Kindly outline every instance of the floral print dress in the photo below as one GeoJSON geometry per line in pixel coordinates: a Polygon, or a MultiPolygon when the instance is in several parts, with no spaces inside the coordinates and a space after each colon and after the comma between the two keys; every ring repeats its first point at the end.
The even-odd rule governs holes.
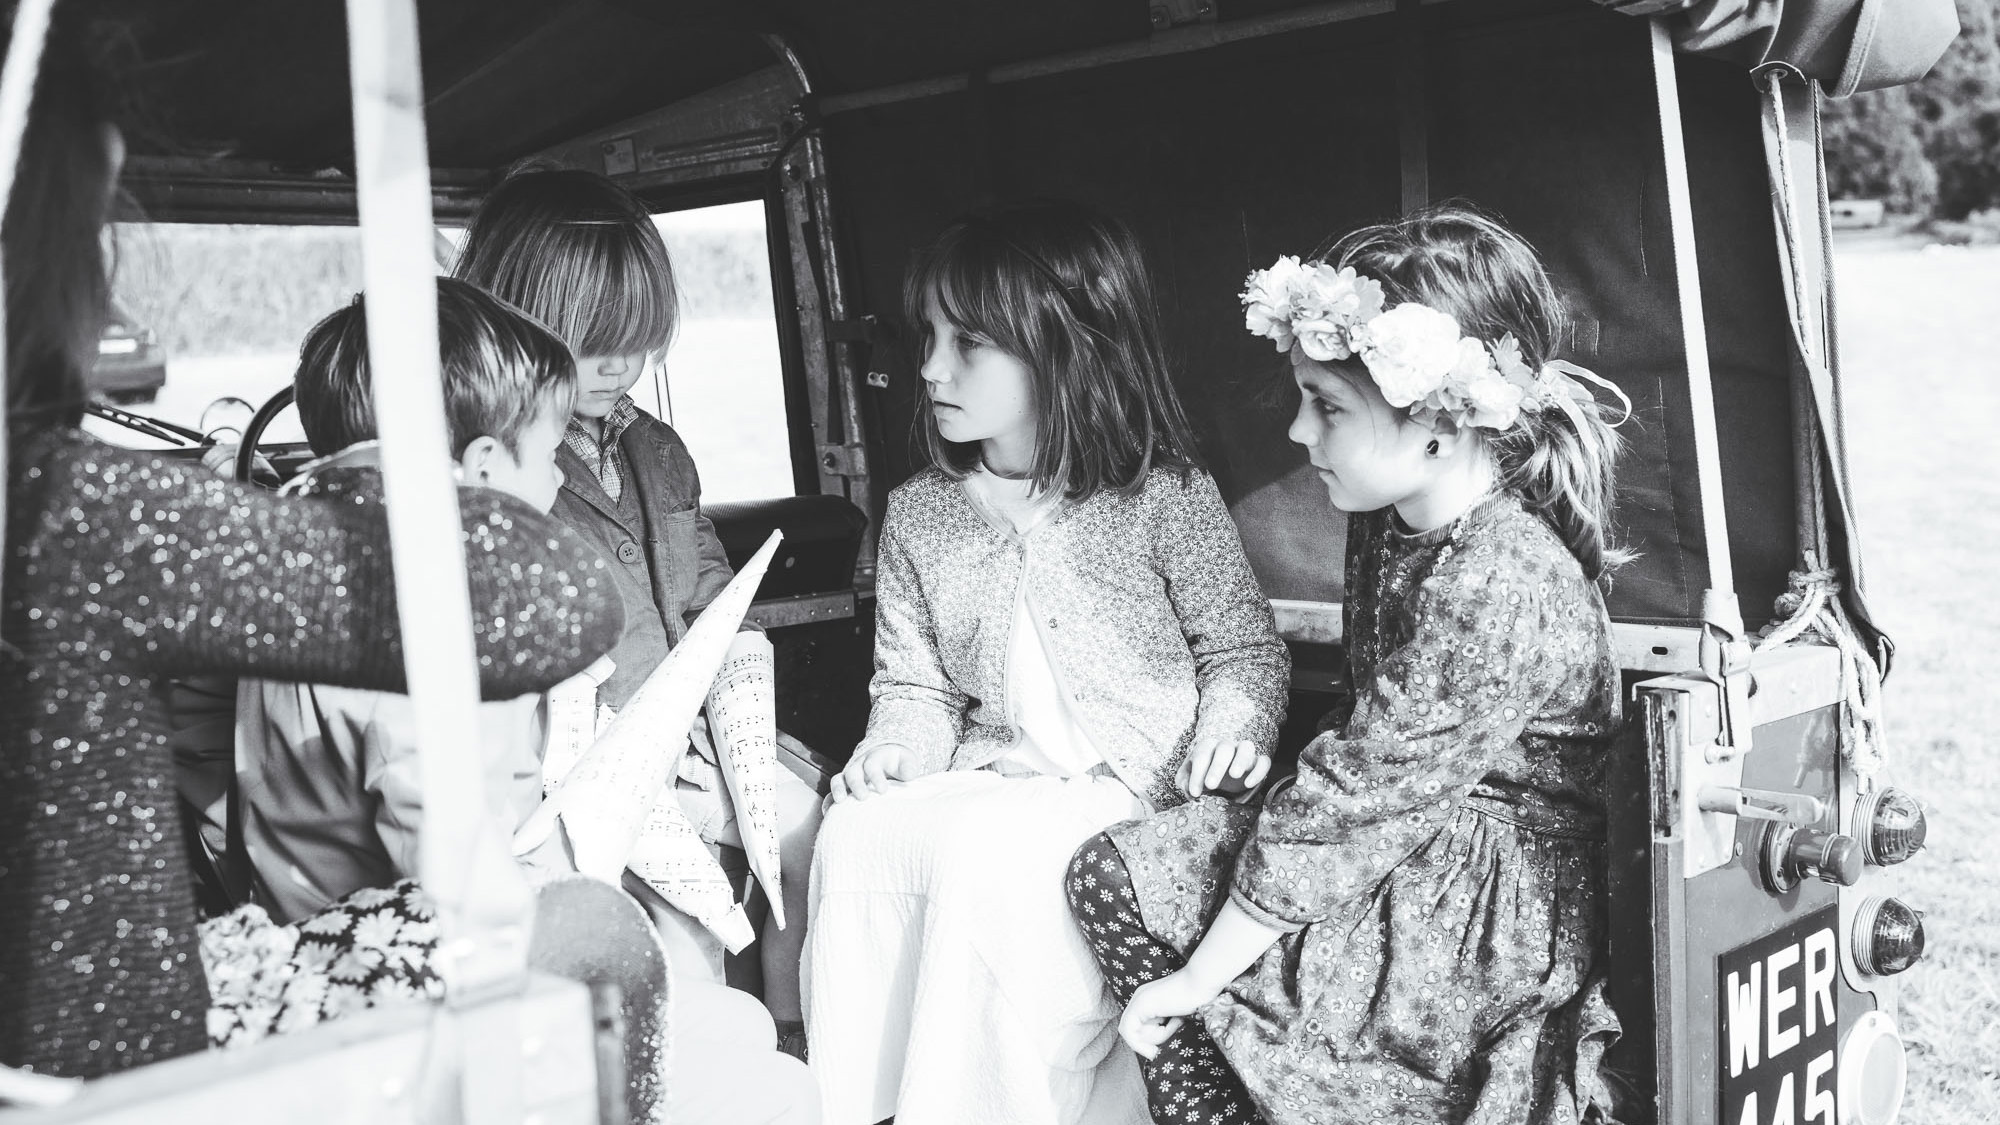
{"type": "Polygon", "coordinates": [[[1418,535],[1398,533],[1388,510],[1355,517],[1350,532],[1345,630],[1356,696],[1301,753],[1297,779],[1257,810],[1210,798],[1115,827],[1107,835],[1125,861],[1146,930],[1183,954],[1196,945],[1225,898],[1286,935],[1198,1016],[1272,1125],[1330,1122],[1461,1122],[1552,1125],[1595,1119],[1610,1104],[1596,1065],[1618,1029],[1603,992],[1603,761],[1618,719],[1618,679],[1602,597],[1549,526],[1505,493],[1486,500],[1451,525],[1418,535]]]}
{"type": "Polygon", "coordinates": [[[444,985],[434,966],[439,933],[432,904],[413,878],[389,886],[363,888],[292,925],[276,925],[259,905],[249,905],[199,924],[200,948],[211,992],[207,1021],[210,1043],[218,1048],[243,1046],[390,1003],[441,1000],[444,985]]]}

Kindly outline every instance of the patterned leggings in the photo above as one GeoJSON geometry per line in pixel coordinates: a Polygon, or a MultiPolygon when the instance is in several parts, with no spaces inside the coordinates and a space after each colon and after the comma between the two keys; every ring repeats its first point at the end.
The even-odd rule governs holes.
{"type": "MultiPolygon", "coordinates": [[[[1066,883],[1070,907],[1103,974],[1121,1003],[1129,1002],[1138,987],[1184,967],[1184,957],[1145,929],[1126,863],[1109,836],[1101,834],[1084,843],[1071,862],[1066,883]]],[[[1154,1060],[1140,1060],[1152,1118],[1159,1125],[1261,1125],[1262,1121],[1237,1074],[1226,1063],[1198,1018],[1190,1016],[1162,1045],[1154,1060]]]]}

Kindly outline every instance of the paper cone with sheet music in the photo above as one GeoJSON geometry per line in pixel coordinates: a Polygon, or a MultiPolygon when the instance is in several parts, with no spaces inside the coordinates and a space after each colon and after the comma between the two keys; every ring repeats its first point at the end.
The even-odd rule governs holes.
{"type": "Polygon", "coordinates": [[[725,783],[737,813],[738,829],[751,869],[764,889],[779,927],[785,927],[780,879],[778,815],[775,784],[777,765],[774,664],[770,642],[760,634],[739,632],[707,698],[707,713],[725,783]]]}
{"type": "Polygon", "coordinates": [[[711,688],[782,536],[775,531],[675,646],[621,712],[559,779],[549,771],[550,794],[515,836],[514,852],[521,855],[545,841],[560,822],[579,871],[615,884],[626,867],[658,890],[674,907],[695,918],[735,952],[755,936],[720,867],[672,796],[671,783],[687,745],[686,735],[711,688]]]}

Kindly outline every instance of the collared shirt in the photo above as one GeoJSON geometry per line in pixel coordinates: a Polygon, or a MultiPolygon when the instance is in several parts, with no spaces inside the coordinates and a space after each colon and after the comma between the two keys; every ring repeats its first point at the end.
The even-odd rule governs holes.
{"type": "Polygon", "coordinates": [[[639,418],[640,412],[629,394],[621,397],[611,410],[602,420],[602,437],[595,436],[584,422],[574,417],[568,423],[564,436],[564,443],[582,459],[609,498],[615,502],[621,500],[624,483],[624,464],[619,442],[624,431],[639,418]]]}

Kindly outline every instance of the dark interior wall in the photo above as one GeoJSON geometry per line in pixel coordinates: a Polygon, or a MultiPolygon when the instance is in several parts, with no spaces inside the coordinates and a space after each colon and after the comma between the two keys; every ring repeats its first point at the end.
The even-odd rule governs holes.
{"type": "MultiPolygon", "coordinates": [[[[1062,194],[1106,207],[1133,225],[1149,248],[1164,304],[1179,384],[1268,595],[1333,600],[1339,597],[1343,525],[1283,432],[1296,399],[1269,344],[1243,333],[1235,295],[1245,274],[1284,253],[1307,253],[1330,235],[1396,214],[1400,201],[1394,28],[1383,19],[1346,23],[1217,49],[836,115],[829,122],[829,159],[862,309],[895,319],[907,255],[968,205],[1009,197],[1062,194]]],[[[1462,196],[1502,215],[1542,250],[1579,314],[1574,358],[1619,382],[1637,402],[1618,514],[1641,560],[1618,577],[1611,602],[1617,617],[1674,623],[1697,618],[1706,569],[1646,23],[1574,3],[1442,5],[1429,12],[1425,48],[1432,197],[1462,196]]],[[[1752,87],[1739,68],[1685,59],[1680,68],[1737,582],[1747,617],[1763,619],[1792,562],[1792,487],[1783,321],[1752,87]]],[[[908,347],[889,361],[890,387],[875,393],[889,449],[877,469],[893,484],[913,469],[907,436],[918,382],[908,347]]]]}

